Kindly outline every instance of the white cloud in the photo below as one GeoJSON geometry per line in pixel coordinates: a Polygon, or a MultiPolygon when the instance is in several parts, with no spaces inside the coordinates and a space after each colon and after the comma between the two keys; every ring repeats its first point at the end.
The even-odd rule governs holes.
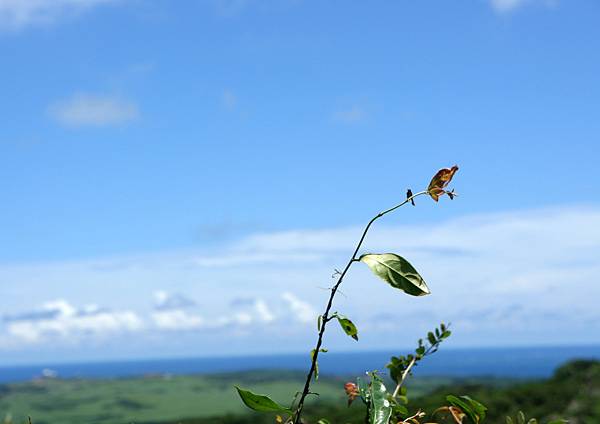
{"type": "Polygon", "coordinates": [[[0,0],[0,29],[17,30],[31,25],[52,23],[62,18],[79,14],[99,5],[114,2],[118,0],[0,0]]]}
{"type": "Polygon", "coordinates": [[[264,299],[256,298],[242,298],[234,299],[230,304],[229,310],[224,309],[223,313],[215,315],[209,315],[205,318],[196,312],[192,311],[197,305],[182,294],[173,295],[163,291],[156,291],[155,296],[155,307],[156,311],[151,315],[158,330],[186,331],[191,330],[213,330],[227,327],[234,328],[243,327],[253,324],[269,324],[275,320],[276,316],[264,299]]]}
{"type": "Polygon", "coordinates": [[[92,126],[99,127],[120,125],[139,118],[139,111],[138,107],[134,102],[115,96],[78,93],[74,95],[70,98],[56,103],[49,108],[49,113],[57,122],[68,127],[73,127],[92,126]]]}
{"type": "MultiPolygon", "coordinates": [[[[573,206],[468,216],[430,224],[390,226],[388,219],[377,222],[367,237],[362,251],[395,252],[407,258],[422,274],[433,294],[418,298],[409,297],[376,279],[362,263],[353,264],[332,309],[348,316],[359,326],[362,347],[379,348],[408,344],[441,320],[454,323],[453,346],[465,345],[600,342],[600,313],[595,302],[600,296],[600,207],[573,206]],[[402,334],[402,338],[389,338],[389,332],[402,334]]],[[[233,342],[241,349],[301,349],[314,338],[315,318],[327,299],[333,268],[343,266],[363,226],[317,230],[296,230],[252,235],[207,253],[199,251],[180,251],[68,263],[0,265],[0,314],[5,315],[4,328],[0,325],[0,336],[17,330],[31,339],[62,340],[60,320],[82,322],[84,315],[116,314],[93,305],[79,309],[68,303],[47,304],[41,309],[24,313],[26,302],[43,304],[48,297],[93,298],[97,304],[110,306],[113,311],[134,311],[139,320],[150,324],[133,336],[146,337],[168,344],[178,330],[206,354],[229,353],[233,342]],[[33,327],[15,328],[17,322],[32,323],[33,327]],[[264,338],[258,342],[247,335],[258,333],[264,338]],[[282,346],[276,342],[283,337],[291,341],[282,346]]],[[[327,347],[348,342],[341,332],[333,331],[327,347]]],[[[79,335],[85,332],[72,323],[68,334],[79,335]]],[[[92,335],[116,334],[97,330],[92,335]]],[[[429,203],[419,202],[417,208],[427,208],[429,203]]]]}
{"type": "Polygon", "coordinates": [[[259,264],[265,264],[282,261],[290,263],[308,263],[313,262],[321,258],[321,255],[314,253],[299,253],[289,252],[285,253],[269,252],[244,252],[236,253],[233,251],[226,255],[199,255],[194,260],[195,264],[202,267],[212,268],[219,267],[238,267],[259,264]]]}
{"type": "Polygon", "coordinates": [[[317,315],[317,311],[308,303],[299,299],[298,297],[293,294],[289,292],[285,292],[281,297],[288,303],[291,314],[296,320],[302,323],[311,323],[316,322],[317,315]]]}
{"type": "Polygon", "coordinates": [[[63,299],[45,303],[40,310],[19,316],[5,317],[7,333],[11,336],[23,342],[36,343],[46,340],[59,338],[72,340],[83,336],[103,336],[116,333],[138,331],[143,328],[142,320],[132,311],[114,311],[103,310],[94,305],[89,305],[79,310],[63,299]]]}
{"type": "Polygon", "coordinates": [[[366,114],[365,110],[361,107],[357,105],[354,105],[349,108],[341,110],[334,112],[333,116],[334,120],[340,122],[344,123],[349,124],[357,123],[362,121],[366,118],[366,114]]]}
{"type": "Polygon", "coordinates": [[[495,11],[502,13],[510,12],[523,4],[527,0],[491,0],[491,4],[495,11]]]}
{"type": "Polygon", "coordinates": [[[552,8],[557,6],[559,0],[490,0],[490,4],[495,11],[500,14],[504,14],[512,12],[517,9],[527,4],[537,4],[541,5],[545,7],[552,8]]]}
{"type": "Polygon", "coordinates": [[[275,320],[276,317],[269,308],[264,300],[260,299],[257,299],[254,305],[256,313],[258,317],[262,322],[269,323],[275,320]]]}
{"type": "Polygon", "coordinates": [[[162,330],[175,330],[179,331],[184,330],[194,330],[203,328],[205,325],[205,321],[201,316],[179,309],[162,311],[153,314],[154,321],[157,327],[162,330]]]}
{"type": "Polygon", "coordinates": [[[172,294],[162,290],[159,290],[154,293],[155,305],[155,309],[160,310],[165,310],[186,308],[191,307],[196,305],[196,302],[182,294],[178,293],[172,294]]]}

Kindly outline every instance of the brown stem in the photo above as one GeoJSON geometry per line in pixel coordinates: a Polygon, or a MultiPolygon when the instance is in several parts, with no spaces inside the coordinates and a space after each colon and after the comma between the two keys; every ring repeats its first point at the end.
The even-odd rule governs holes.
{"type": "Polygon", "coordinates": [[[301,416],[304,405],[305,398],[310,393],[310,384],[316,367],[317,359],[323,340],[325,330],[327,323],[331,320],[330,313],[335,295],[345,276],[352,264],[358,260],[357,255],[368,232],[371,226],[376,220],[402,206],[407,203],[411,202],[414,198],[421,195],[428,194],[428,191],[422,191],[411,196],[399,204],[378,214],[370,220],[366,226],[358,243],[350,259],[341,273],[335,285],[332,287],[329,299],[323,315],[321,327],[319,331],[317,342],[312,359],[310,368],[306,378],[304,388],[296,409],[293,424],[301,424],[301,416]]]}

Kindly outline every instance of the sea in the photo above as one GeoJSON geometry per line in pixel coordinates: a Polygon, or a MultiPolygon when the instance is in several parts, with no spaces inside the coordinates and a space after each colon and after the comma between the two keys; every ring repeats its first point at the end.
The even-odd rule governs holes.
{"type": "MultiPolygon", "coordinates": [[[[254,370],[291,370],[306,371],[309,364],[308,354],[281,354],[279,355],[266,355],[133,360],[97,362],[57,363],[51,362],[25,366],[0,367],[0,384],[28,381],[43,377],[89,379],[100,379],[134,377],[141,377],[151,375],[172,375],[205,374],[254,370]]],[[[558,366],[570,360],[577,359],[600,359],[600,346],[479,348],[441,350],[426,358],[414,371],[415,376],[476,377],[490,377],[524,379],[549,378],[558,366]]],[[[383,370],[391,355],[399,355],[395,351],[368,351],[362,352],[320,354],[319,361],[321,374],[346,376],[351,375],[358,375],[371,370],[383,370]]]]}

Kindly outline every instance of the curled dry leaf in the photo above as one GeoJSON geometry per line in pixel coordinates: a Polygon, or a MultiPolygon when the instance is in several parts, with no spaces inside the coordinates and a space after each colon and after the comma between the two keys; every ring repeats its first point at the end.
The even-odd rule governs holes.
{"type": "Polygon", "coordinates": [[[358,387],[355,383],[349,382],[344,385],[344,389],[348,398],[348,406],[350,406],[353,401],[360,395],[358,387]]]}
{"type": "MultiPolygon", "coordinates": [[[[440,196],[447,193],[445,189],[452,179],[457,170],[460,169],[455,165],[450,168],[445,168],[441,169],[435,174],[430,183],[427,190],[432,199],[437,202],[440,196]]],[[[452,192],[451,198],[451,200],[454,196],[454,193],[452,192]]]]}

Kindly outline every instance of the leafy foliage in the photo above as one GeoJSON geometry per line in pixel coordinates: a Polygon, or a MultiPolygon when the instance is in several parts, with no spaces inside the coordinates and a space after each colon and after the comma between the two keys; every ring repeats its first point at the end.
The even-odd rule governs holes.
{"type": "Polygon", "coordinates": [[[386,366],[390,371],[390,378],[398,384],[401,380],[401,379],[406,377],[405,372],[410,375],[413,366],[415,366],[425,357],[436,352],[442,342],[451,335],[451,332],[446,324],[441,323],[440,326],[433,331],[428,333],[427,338],[428,344],[421,339],[418,340],[418,346],[416,349],[414,354],[402,355],[397,357],[392,355],[390,362],[386,366]]]}

